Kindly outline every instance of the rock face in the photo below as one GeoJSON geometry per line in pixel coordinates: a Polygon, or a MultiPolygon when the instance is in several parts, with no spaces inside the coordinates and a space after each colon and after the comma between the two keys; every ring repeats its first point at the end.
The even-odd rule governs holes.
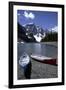
{"type": "Polygon", "coordinates": [[[25,25],[26,31],[28,33],[33,33],[33,35],[37,34],[37,29],[35,25],[36,24],[30,23],[25,25]]]}
{"type": "Polygon", "coordinates": [[[26,24],[24,27],[26,28],[26,32],[29,33],[33,33],[33,35],[39,34],[39,32],[42,36],[45,32],[41,27],[36,25],[33,23],[28,23],[30,24],[26,24]]]}
{"type": "Polygon", "coordinates": [[[44,30],[39,26],[38,26],[33,23],[28,23],[30,24],[26,24],[24,27],[26,28],[26,31],[27,35],[30,35],[31,32],[33,34],[32,38],[33,36],[35,38],[37,42],[41,42],[41,39],[45,37],[45,30],[44,30]]]}
{"type": "Polygon", "coordinates": [[[38,26],[33,23],[30,23],[23,26],[18,23],[18,41],[31,42],[40,42],[42,38],[46,37],[45,36],[45,30],[44,30],[38,26]]]}
{"type": "Polygon", "coordinates": [[[30,34],[26,35],[26,28],[21,25],[18,23],[18,41],[29,42],[36,42],[35,38],[34,38],[32,33],[28,33],[30,34]]]}
{"type": "Polygon", "coordinates": [[[38,42],[51,41],[57,41],[57,34],[58,36],[57,32],[52,32],[51,30],[49,31],[48,29],[44,29],[39,26],[38,26],[33,23],[29,23],[25,25],[20,25],[18,22],[18,41],[27,42],[38,42]]]}

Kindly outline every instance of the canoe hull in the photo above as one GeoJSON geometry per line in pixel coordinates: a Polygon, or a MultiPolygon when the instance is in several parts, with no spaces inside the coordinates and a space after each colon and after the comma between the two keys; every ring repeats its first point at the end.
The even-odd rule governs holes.
{"type": "Polygon", "coordinates": [[[32,55],[31,56],[32,59],[42,63],[50,64],[53,65],[57,65],[58,63],[57,64],[57,59],[56,58],[52,58],[43,56],[36,55],[38,56],[34,55],[36,56],[32,55]]]}

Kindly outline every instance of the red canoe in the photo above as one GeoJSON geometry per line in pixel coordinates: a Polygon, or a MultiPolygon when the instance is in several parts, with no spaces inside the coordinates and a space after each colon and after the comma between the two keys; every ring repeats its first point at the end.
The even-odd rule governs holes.
{"type": "Polygon", "coordinates": [[[48,57],[40,55],[36,55],[32,54],[31,57],[32,59],[37,61],[43,63],[54,65],[57,65],[57,58],[48,57]]]}

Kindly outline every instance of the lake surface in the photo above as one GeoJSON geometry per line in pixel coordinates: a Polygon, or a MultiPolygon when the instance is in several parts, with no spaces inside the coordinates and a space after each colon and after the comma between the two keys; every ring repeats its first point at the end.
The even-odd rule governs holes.
{"type": "Polygon", "coordinates": [[[37,54],[49,57],[57,58],[57,50],[58,48],[57,47],[53,45],[49,45],[45,43],[46,44],[42,43],[19,43],[17,44],[18,52],[17,54],[19,55],[17,55],[19,59],[21,55],[25,52],[29,55],[33,54],[37,54]]]}

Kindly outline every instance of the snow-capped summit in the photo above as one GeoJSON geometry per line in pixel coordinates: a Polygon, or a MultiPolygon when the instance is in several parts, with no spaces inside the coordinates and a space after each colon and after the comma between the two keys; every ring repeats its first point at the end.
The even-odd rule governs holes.
{"type": "Polygon", "coordinates": [[[35,23],[29,23],[23,26],[26,28],[26,33],[27,37],[31,38],[30,37],[30,35],[29,37],[30,33],[32,33],[34,38],[35,38],[37,42],[40,42],[42,38],[44,38],[46,34],[44,29],[39,26],[34,24],[35,23]]]}
{"type": "Polygon", "coordinates": [[[40,42],[42,38],[41,35],[42,34],[37,34],[33,36],[35,37],[33,38],[35,38],[37,42],[40,42]]]}
{"type": "Polygon", "coordinates": [[[49,29],[50,32],[58,32],[58,26],[54,26],[54,27],[49,29]]]}
{"type": "Polygon", "coordinates": [[[45,36],[45,32],[43,36],[41,33],[36,33],[38,34],[34,35],[34,39],[35,38],[37,42],[41,42],[41,41],[45,36]]]}

